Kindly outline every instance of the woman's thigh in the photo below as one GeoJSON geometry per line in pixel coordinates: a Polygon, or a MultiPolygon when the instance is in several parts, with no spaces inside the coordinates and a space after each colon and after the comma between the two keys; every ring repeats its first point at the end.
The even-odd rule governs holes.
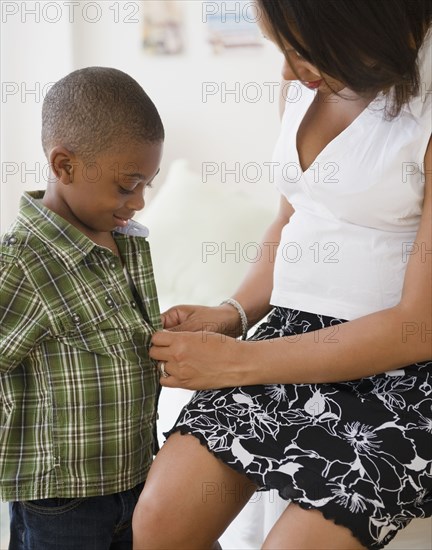
{"type": "Polygon", "coordinates": [[[134,513],[133,525],[135,550],[166,548],[177,548],[199,549],[210,548],[244,506],[256,489],[255,485],[245,476],[236,472],[214,456],[196,437],[176,432],[170,436],[158,454],[151,468],[144,488],[134,513]]]}

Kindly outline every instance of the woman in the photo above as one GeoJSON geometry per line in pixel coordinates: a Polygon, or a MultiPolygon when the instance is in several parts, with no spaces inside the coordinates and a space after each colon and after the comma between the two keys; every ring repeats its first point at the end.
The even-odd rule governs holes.
{"type": "Polygon", "coordinates": [[[263,238],[263,253],[230,302],[217,307],[179,306],[164,314],[165,331],[154,335],[151,356],[160,362],[162,386],[200,389],[183,411],[154,463],[134,515],[134,548],[216,548],[219,536],[256,490],[277,489],[282,497],[292,501],[268,535],[264,549],[334,549],[383,548],[412,518],[432,516],[432,377],[431,324],[432,147],[431,142],[431,1],[422,0],[320,0],[259,0],[260,28],[284,53],[283,79],[302,86],[300,102],[287,102],[274,158],[280,168],[277,183],[282,196],[279,214],[263,238]],[[232,339],[270,313],[249,342],[232,339]],[[203,323],[219,324],[221,334],[201,333],[203,323]],[[278,243],[276,258],[272,258],[270,243],[278,243]],[[301,179],[287,168],[296,165],[301,179]]]}

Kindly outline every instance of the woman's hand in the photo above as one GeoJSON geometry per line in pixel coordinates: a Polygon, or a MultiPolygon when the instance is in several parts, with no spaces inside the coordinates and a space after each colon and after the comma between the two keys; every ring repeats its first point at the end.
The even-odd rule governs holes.
{"type": "Polygon", "coordinates": [[[152,345],[150,349],[150,357],[164,364],[165,376],[161,376],[160,381],[162,386],[174,388],[196,389],[212,389],[236,386],[241,384],[240,362],[242,357],[241,348],[244,349],[245,343],[223,335],[209,332],[178,332],[162,331],[154,334],[152,338],[152,345]]]}
{"type": "Polygon", "coordinates": [[[235,337],[241,335],[242,331],[239,315],[235,308],[228,304],[220,306],[210,307],[195,305],[181,305],[173,307],[162,314],[162,323],[165,330],[177,332],[181,331],[198,332],[210,332],[223,334],[235,337]]]}

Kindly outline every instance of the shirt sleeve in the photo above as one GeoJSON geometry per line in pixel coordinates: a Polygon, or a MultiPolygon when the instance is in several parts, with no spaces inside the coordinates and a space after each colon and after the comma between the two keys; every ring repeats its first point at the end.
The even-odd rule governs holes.
{"type": "Polygon", "coordinates": [[[34,347],[36,347],[48,332],[48,325],[45,313],[37,294],[17,263],[1,261],[0,266],[0,373],[6,373],[21,363],[34,347]]]}

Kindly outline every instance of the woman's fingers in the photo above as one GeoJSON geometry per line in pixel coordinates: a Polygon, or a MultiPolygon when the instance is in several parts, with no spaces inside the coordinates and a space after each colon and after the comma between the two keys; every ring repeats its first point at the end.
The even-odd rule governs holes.
{"type": "Polygon", "coordinates": [[[179,305],[171,308],[162,314],[161,318],[164,329],[173,332],[213,332],[230,334],[234,336],[236,334],[238,322],[238,314],[234,307],[215,306],[211,307],[207,306],[191,305],[179,305]]]}
{"type": "Polygon", "coordinates": [[[179,305],[169,309],[161,315],[162,323],[164,329],[169,330],[175,329],[176,330],[180,330],[180,327],[186,322],[188,318],[195,309],[195,306],[179,305]]]}
{"type": "Polygon", "coordinates": [[[162,330],[163,331],[158,331],[153,334],[151,340],[151,349],[154,347],[166,347],[172,344],[174,334],[170,331],[162,330]]]}
{"type": "Polygon", "coordinates": [[[179,388],[183,387],[179,384],[179,382],[174,375],[170,375],[167,377],[161,377],[160,380],[160,385],[167,388],[179,388]]]}
{"type": "Polygon", "coordinates": [[[171,308],[162,314],[161,317],[164,330],[165,329],[169,329],[176,326],[181,323],[181,317],[180,312],[178,308],[171,308]]]}
{"type": "Polygon", "coordinates": [[[188,340],[188,336],[197,333],[179,332],[174,333],[166,330],[154,333],[151,340],[151,345],[149,349],[149,354],[151,358],[160,361],[172,361],[177,360],[179,350],[186,348],[184,344],[188,340]]]}
{"type": "Polygon", "coordinates": [[[235,385],[235,371],[232,367],[233,359],[233,346],[238,346],[236,340],[214,333],[202,333],[190,332],[174,333],[165,331],[155,334],[153,338],[157,345],[152,345],[150,349],[150,356],[157,361],[160,375],[160,382],[162,386],[190,389],[211,389],[235,385]],[[170,376],[163,376],[164,372],[170,376]],[[163,369],[160,367],[163,361],[163,369]]]}

